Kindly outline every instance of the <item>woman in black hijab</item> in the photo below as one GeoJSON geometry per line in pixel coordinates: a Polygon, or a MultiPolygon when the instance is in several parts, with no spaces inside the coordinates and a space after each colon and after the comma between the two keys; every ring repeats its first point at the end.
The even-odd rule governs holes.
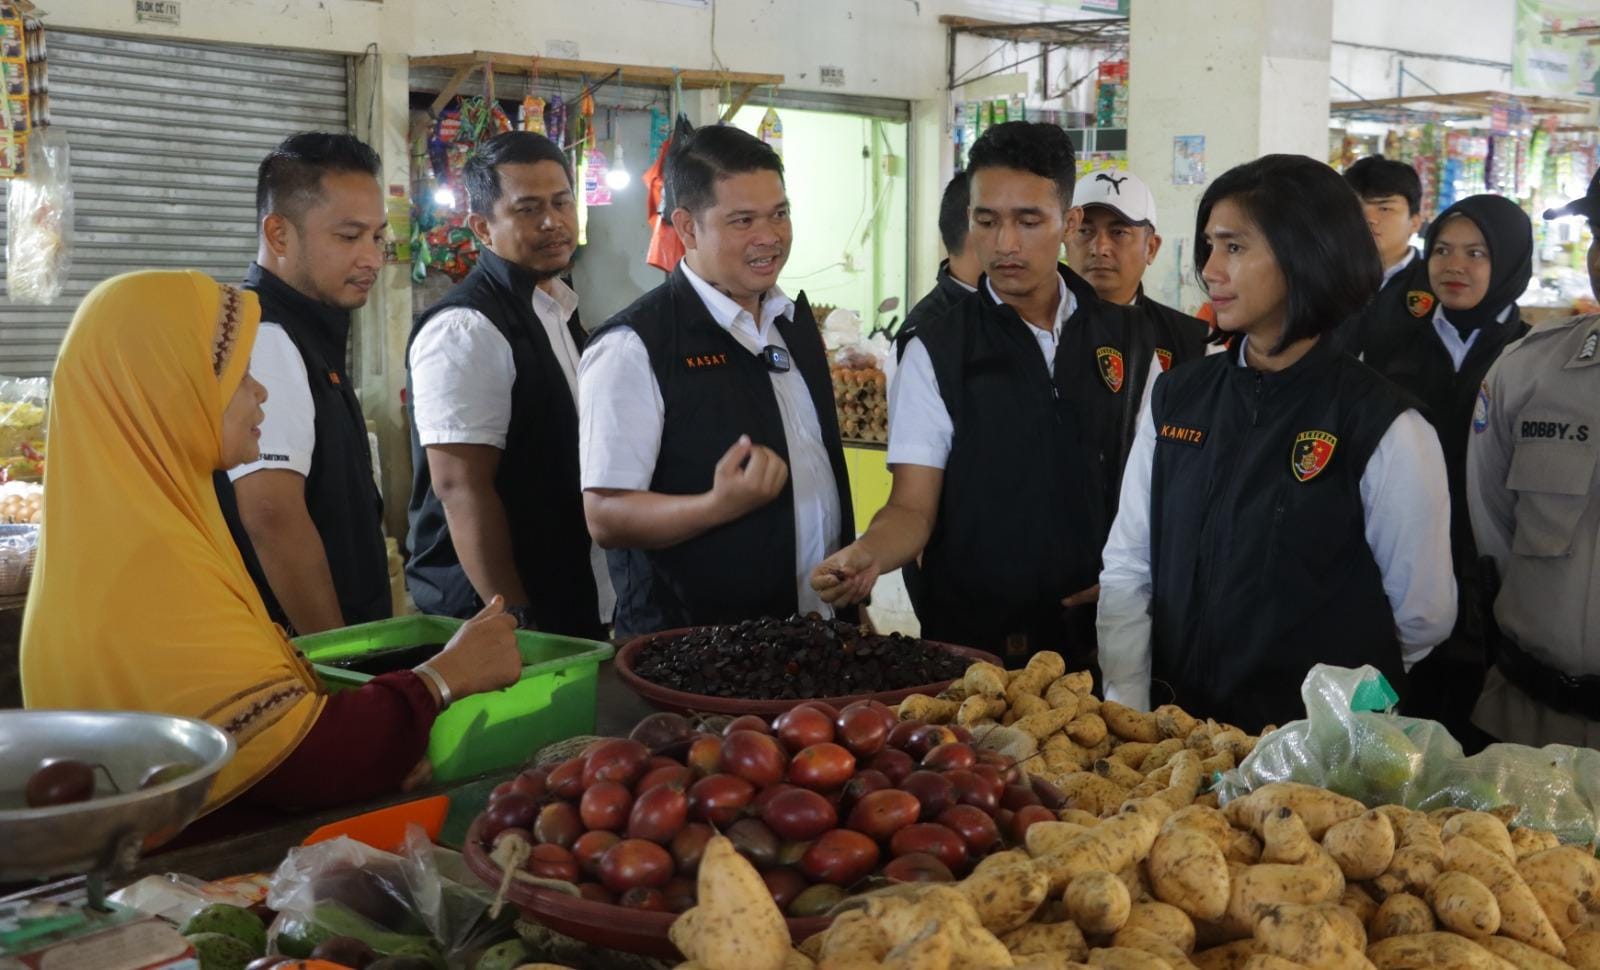
{"type": "Polygon", "coordinates": [[[1470,752],[1489,740],[1470,723],[1471,712],[1487,669],[1484,618],[1491,603],[1470,527],[1465,486],[1466,446],[1477,416],[1488,404],[1479,400],[1485,375],[1507,344],[1528,332],[1516,305],[1532,276],[1532,235],[1530,218],[1512,201],[1492,194],[1464,198],[1441,213],[1428,230],[1425,249],[1430,285],[1437,299],[1419,315],[1417,330],[1397,354],[1384,361],[1367,361],[1424,402],[1423,413],[1435,427],[1445,456],[1451,500],[1452,559],[1458,587],[1458,616],[1452,636],[1412,669],[1409,696],[1403,699],[1408,713],[1441,721],[1470,752]]]}

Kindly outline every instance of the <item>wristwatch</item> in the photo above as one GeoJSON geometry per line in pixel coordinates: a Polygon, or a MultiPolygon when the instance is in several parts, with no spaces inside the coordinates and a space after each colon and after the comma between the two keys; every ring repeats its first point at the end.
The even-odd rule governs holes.
{"type": "Polygon", "coordinates": [[[525,606],[511,606],[505,608],[505,612],[514,618],[519,630],[536,630],[536,625],[530,608],[525,606]]]}

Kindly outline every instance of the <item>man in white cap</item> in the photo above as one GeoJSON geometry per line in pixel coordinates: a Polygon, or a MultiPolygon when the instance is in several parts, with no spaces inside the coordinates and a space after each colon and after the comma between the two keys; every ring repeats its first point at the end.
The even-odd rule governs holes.
{"type": "MultiPolygon", "coordinates": [[[[1080,224],[1065,237],[1069,265],[1092,284],[1100,298],[1110,303],[1132,306],[1161,331],[1171,327],[1181,331],[1206,326],[1202,321],[1150,299],[1142,289],[1142,277],[1159,252],[1162,240],[1156,229],[1156,204],[1149,187],[1136,175],[1127,171],[1099,171],[1078,181],[1072,204],[1083,212],[1080,224]]],[[[1163,370],[1174,362],[1163,357],[1163,370]]]]}

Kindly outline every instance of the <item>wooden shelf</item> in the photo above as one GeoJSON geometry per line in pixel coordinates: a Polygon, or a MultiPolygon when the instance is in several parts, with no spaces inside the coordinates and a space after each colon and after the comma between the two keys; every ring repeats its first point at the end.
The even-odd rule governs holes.
{"type": "Polygon", "coordinates": [[[758,87],[783,85],[785,75],[711,70],[680,70],[671,68],[523,55],[485,51],[475,51],[470,53],[414,56],[409,59],[412,67],[451,69],[455,72],[433,103],[431,111],[436,115],[459,91],[472,74],[481,69],[491,72],[498,70],[574,79],[587,78],[593,83],[616,74],[626,81],[670,86],[677,83],[686,89],[711,89],[727,87],[734,91],[730,100],[741,106],[758,87]]]}

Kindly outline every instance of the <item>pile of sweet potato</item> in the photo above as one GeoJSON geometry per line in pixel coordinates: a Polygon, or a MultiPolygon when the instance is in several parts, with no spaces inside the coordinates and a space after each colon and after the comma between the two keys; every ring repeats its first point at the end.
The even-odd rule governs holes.
{"type": "MultiPolygon", "coordinates": [[[[985,970],[992,967],[1075,970],[1079,967],[1207,970],[1564,968],[1600,970],[1600,863],[1588,848],[1561,845],[1548,833],[1508,826],[1514,806],[1491,813],[1446,809],[1427,814],[1392,805],[1374,809],[1331,791],[1293,783],[1273,783],[1221,806],[1201,789],[1247,754],[1256,740],[1233,727],[1195,719],[1175,707],[1144,713],[1093,699],[1089,677],[1058,670],[1059,657],[1046,656],[1013,673],[979,664],[946,697],[907,699],[901,718],[964,723],[979,743],[1009,747],[1024,768],[1047,778],[1066,795],[1057,821],[1037,822],[1026,830],[1026,846],[987,857],[959,883],[897,885],[846,900],[830,929],[789,949],[772,943],[759,960],[741,951],[737,966],[693,954],[703,970],[870,970],[985,970]]],[[[776,928],[752,868],[742,902],[764,912],[729,922],[729,933],[754,925],[776,928]]]]}

